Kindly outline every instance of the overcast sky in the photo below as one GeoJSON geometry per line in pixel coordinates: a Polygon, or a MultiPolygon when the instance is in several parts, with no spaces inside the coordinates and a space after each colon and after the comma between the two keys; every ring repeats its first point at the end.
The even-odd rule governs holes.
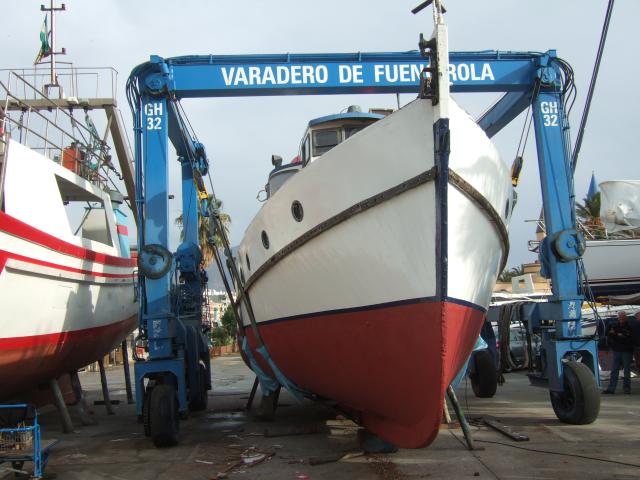
{"type": "MultiPolygon", "coordinates": [[[[58,45],[67,49],[66,59],[78,66],[113,66],[119,71],[118,99],[127,123],[131,117],[124,95],[124,84],[131,69],[154,54],[166,57],[195,54],[230,54],[383,51],[402,51],[416,49],[419,32],[430,35],[432,28],[430,11],[414,17],[410,11],[420,0],[245,1],[241,2],[193,0],[172,1],[154,0],[66,0],[67,11],[57,15],[58,45]]],[[[267,179],[271,153],[280,154],[286,161],[294,157],[308,119],[337,112],[354,103],[369,108],[395,106],[395,95],[349,96],[290,97],[188,100],[183,104],[200,140],[205,144],[212,163],[214,186],[232,220],[232,244],[237,244],[260,205],[255,198],[267,179]]],[[[541,51],[554,49],[574,67],[579,96],[570,121],[575,139],[608,1],[562,0],[493,0],[489,2],[451,0],[447,1],[450,50],[496,50],[541,51]]],[[[640,74],[636,48],[640,43],[640,1],[618,0],[615,8],[596,92],[575,179],[577,197],[585,197],[592,170],[599,182],[616,179],[640,179],[638,152],[640,94],[635,90],[640,74]]],[[[44,14],[39,12],[40,0],[0,0],[3,7],[1,68],[30,66],[39,48],[38,35],[44,14]]],[[[519,192],[519,201],[511,226],[511,250],[509,267],[536,259],[527,249],[527,240],[534,238],[535,225],[524,221],[537,217],[541,204],[534,136],[528,142],[519,192]]],[[[509,166],[514,157],[523,121],[522,116],[493,139],[505,161],[509,166]]],[[[468,93],[457,97],[458,102],[475,116],[482,112],[495,97],[468,93]]],[[[173,216],[179,212],[179,192],[173,187],[176,197],[173,216]]],[[[401,103],[408,103],[414,96],[402,95],[401,103]]]]}

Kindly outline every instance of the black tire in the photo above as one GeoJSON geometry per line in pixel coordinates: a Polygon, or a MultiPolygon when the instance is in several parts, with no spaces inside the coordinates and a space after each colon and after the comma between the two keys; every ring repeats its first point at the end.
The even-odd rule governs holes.
{"type": "Polygon", "coordinates": [[[569,361],[563,365],[564,381],[564,392],[550,392],[550,397],[554,412],[559,420],[566,423],[579,425],[584,424],[589,424],[595,421],[598,416],[600,409],[600,393],[593,374],[591,370],[585,364],[573,361],[569,361]]]}
{"type": "Polygon", "coordinates": [[[206,410],[208,403],[207,376],[207,370],[205,366],[199,363],[199,390],[195,398],[189,403],[189,407],[190,411],[197,411],[206,410]]]}
{"type": "Polygon", "coordinates": [[[144,400],[142,413],[143,427],[144,435],[148,437],[151,435],[150,424],[150,399],[153,389],[146,391],[144,400]]]}
{"type": "Polygon", "coordinates": [[[155,446],[160,447],[174,446],[178,443],[179,425],[177,396],[175,388],[171,385],[165,384],[160,384],[153,388],[150,397],[149,411],[150,429],[150,435],[155,446]]]}
{"type": "Polygon", "coordinates": [[[474,353],[472,359],[475,366],[474,372],[470,376],[472,388],[476,397],[481,398],[490,398],[494,396],[497,390],[498,381],[497,380],[497,374],[493,358],[491,352],[487,350],[481,350],[474,353]]]}

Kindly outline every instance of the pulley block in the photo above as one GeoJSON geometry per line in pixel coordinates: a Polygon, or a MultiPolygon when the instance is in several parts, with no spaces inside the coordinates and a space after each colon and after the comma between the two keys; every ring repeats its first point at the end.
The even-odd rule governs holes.
{"type": "Polygon", "coordinates": [[[171,268],[173,260],[173,256],[171,252],[163,246],[159,244],[147,244],[141,248],[138,257],[138,267],[140,272],[146,277],[150,279],[158,279],[164,276],[171,268]]]}

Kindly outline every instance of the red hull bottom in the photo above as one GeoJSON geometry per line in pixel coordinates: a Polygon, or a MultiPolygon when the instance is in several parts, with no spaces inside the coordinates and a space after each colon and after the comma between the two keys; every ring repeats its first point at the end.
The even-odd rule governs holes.
{"type": "MultiPolygon", "coordinates": [[[[260,330],[272,358],[285,375],[299,387],[335,401],[353,413],[355,418],[372,433],[401,448],[417,448],[427,446],[436,438],[442,418],[445,391],[470,354],[482,326],[485,313],[478,308],[451,302],[424,301],[314,315],[260,324],[260,330]]],[[[250,328],[245,331],[253,350],[256,344],[250,328]]],[[[254,351],[255,358],[260,361],[262,357],[254,351]]]]}
{"type": "Polygon", "coordinates": [[[114,348],[137,324],[137,314],[125,320],[100,327],[53,334],[25,337],[0,339],[0,377],[2,381],[0,392],[0,400],[8,399],[28,390],[32,390],[38,385],[51,379],[83,367],[100,358],[114,348]]]}

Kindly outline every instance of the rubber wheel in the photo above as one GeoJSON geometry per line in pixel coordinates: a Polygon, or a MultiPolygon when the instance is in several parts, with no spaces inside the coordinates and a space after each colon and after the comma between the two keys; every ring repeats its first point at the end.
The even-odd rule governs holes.
{"type": "Polygon", "coordinates": [[[208,404],[208,392],[206,388],[207,382],[207,371],[205,367],[200,364],[199,367],[199,390],[196,398],[192,400],[189,404],[189,409],[192,411],[200,411],[206,409],[208,404]]]}
{"type": "Polygon", "coordinates": [[[150,396],[149,410],[150,430],[150,435],[155,446],[158,447],[166,447],[176,445],[178,441],[179,428],[178,405],[175,388],[167,384],[160,384],[153,389],[150,396]]]}
{"type": "Polygon", "coordinates": [[[497,380],[497,374],[491,352],[487,350],[481,350],[473,353],[473,360],[475,363],[475,371],[470,377],[472,388],[476,397],[481,398],[490,398],[494,396],[497,390],[498,381],[497,380]]]}
{"type": "Polygon", "coordinates": [[[151,391],[146,392],[143,405],[142,415],[144,435],[148,437],[151,435],[150,424],[150,399],[153,389],[149,390],[151,391]]]}
{"type": "Polygon", "coordinates": [[[550,397],[553,409],[558,419],[565,423],[581,425],[582,424],[589,424],[595,421],[598,416],[600,408],[600,393],[593,374],[591,370],[585,364],[573,361],[563,364],[564,382],[564,392],[550,392],[550,397]]]}

